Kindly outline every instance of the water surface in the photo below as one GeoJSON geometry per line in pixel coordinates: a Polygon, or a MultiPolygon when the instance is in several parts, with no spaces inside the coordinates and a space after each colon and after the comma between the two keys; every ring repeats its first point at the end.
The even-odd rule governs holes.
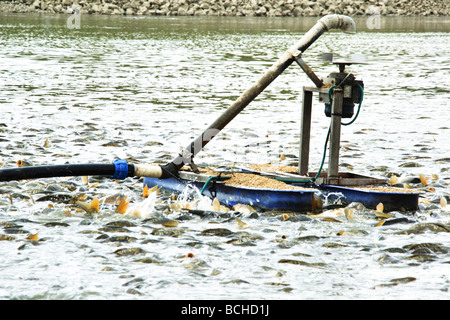
{"type": "MultiPolygon", "coordinates": [[[[0,221],[3,229],[0,233],[12,236],[14,240],[0,242],[2,249],[0,297],[7,299],[350,299],[449,299],[449,233],[430,230],[406,235],[395,234],[420,223],[449,224],[449,212],[440,205],[440,198],[449,199],[450,161],[448,101],[449,48],[449,19],[445,18],[381,18],[381,29],[369,29],[364,18],[357,19],[357,35],[327,32],[303,54],[304,59],[321,78],[338,68],[319,59],[322,52],[333,52],[345,58],[357,52],[367,56],[369,64],[348,67],[365,85],[365,96],[360,115],[354,124],[342,129],[341,169],[374,176],[431,177],[427,188],[413,180],[412,187],[425,190],[418,212],[394,212],[395,217],[408,217],[414,223],[377,227],[373,212],[358,210],[354,220],[335,223],[318,219],[294,222],[281,220],[278,214],[261,214],[256,219],[246,215],[238,216],[250,227],[241,230],[233,218],[191,216],[168,207],[170,195],[162,194],[153,200],[153,215],[178,220],[180,234],[162,235],[155,231],[163,226],[156,221],[114,214],[114,205],[102,203],[98,214],[91,216],[64,199],[85,194],[90,198],[121,194],[134,203],[142,202],[142,182],[133,179],[117,182],[102,178],[90,178],[88,186],[79,177],[1,183],[0,221]],[[432,253],[432,261],[419,261],[406,246],[432,242],[446,249],[432,253]],[[136,224],[123,233],[100,230],[110,222],[126,219],[136,224]],[[222,227],[235,233],[231,236],[204,236],[202,230],[222,227]],[[139,255],[121,256],[114,251],[130,247],[144,249],[139,255]],[[240,230],[254,236],[251,242],[236,242],[240,230]],[[283,259],[300,260],[311,264],[296,265],[279,263],[283,259]],[[118,234],[133,237],[129,242],[111,241],[118,234]],[[26,235],[39,233],[39,243],[26,240],[26,235]],[[160,263],[135,262],[143,258],[150,258],[160,263]],[[317,237],[310,241],[303,240],[308,236],[317,237]],[[185,258],[190,251],[195,258],[185,258]],[[61,221],[64,225],[48,224],[61,221]]],[[[166,163],[201,132],[316,22],[316,18],[259,18],[123,17],[81,16],[80,29],[67,29],[67,15],[3,14],[0,18],[0,109],[0,161],[3,167],[13,167],[19,159],[36,165],[97,162],[108,163],[119,157],[138,162],[166,163]]],[[[302,87],[313,83],[294,64],[227,126],[225,130],[198,155],[196,163],[208,166],[252,163],[295,164],[298,156],[299,116],[302,87]]],[[[329,120],[324,115],[322,105],[314,99],[310,164],[313,171],[319,166],[329,120]]],[[[200,199],[199,205],[209,207],[211,199],[200,199]]]]}

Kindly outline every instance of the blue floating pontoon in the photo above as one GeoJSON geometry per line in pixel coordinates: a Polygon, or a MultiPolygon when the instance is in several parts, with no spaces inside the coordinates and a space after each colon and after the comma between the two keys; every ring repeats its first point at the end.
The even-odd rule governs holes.
{"type": "MultiPolygon", "coordinates": [[[[313,203],[313,197],[316,190],[287,190],[261,189],[242,187],[229,186],[222,183],[215,183],[214,188],[204,188],[203,195],[213,198],[215,197],[222,203],[231,207],[239,203],[252,205],[252,207],[259,208],[266,210],[288,210],[298,212],[311,210],[313,203]]],[[[159,186],[163,189],[172,192],[179,193],[183,192],[188,185],[195,187],[201,190],[205,184],[204,182],[185,180],[181,181],[174,178],[163,179],[151,178],[144,178],[144,185],[147,185],[148,187],[159,186]]]]}
{"type": "Polygon", "coordinates": [[[345,187],[337,186],[325,185],[321,187],[322,192],[326,195],[328,199],[339,199],[342,204],[348,204],[352,202],[360,202],[366,207],[374,210],[379,203],[383,203],[384,209],[386,211],[413,211],[418,209],[419,193],[388,192],[384,192],[371,190],[367,190],[356,188],[345,187]]]}
{"type": "Polygon", "coordinates": [[[381,202],[384,206],[385,211],[405,210],[409,211],[418,210],[419,193],[388,192],[375,191],[368,189],[346,187],[330,185],[322,185],[310,190],[271,189],[253,188],[227,185],[222,181],[215,181],[211,183],[211,176],[208,175],[180,172],[180,176],[166,179],[150,178],[144,178],[144,184],[149,187],[159,186],[164,190],[177,193],[182,193],[186,187],[191,186],[201,190],[203,195],[213,198],[215,197],[222,203],[231,207],[239,203],[248,204],[256,208],[267,210],[284,210],[296,212],[309,211],[313,210],[314,196],[325,197],[329,200],[338,200],[342,204],[348,204],[352,202],[361,202],[365,207],[373,209],[381,202]]]}

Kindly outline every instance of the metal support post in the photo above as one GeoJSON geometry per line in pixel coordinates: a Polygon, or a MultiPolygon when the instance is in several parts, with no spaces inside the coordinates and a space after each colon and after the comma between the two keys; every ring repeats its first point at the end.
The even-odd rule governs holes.
{"type": "Polygon", "coordinates": [[[301,114],[300,135],[300,143],[299,166],[299,174],[302,175],[307,176],[308,174],[309,156],[310,144],[311,119],[312,107],[312,98],[313,92],[308,90],[307,91],[304,87],[303,92],[303,98],[301,114]]]}
{"type": "Polygon", "coordinates": [[[339,88],[335,88],[333,94],[331,110],[331,117],[330,140],[329,152],[328,173],[328,183],[337,185],[339,181],[338,171],[339,165],[340,138],[341,130],[342,107],[343,105],[343,90],[339,88]]]}

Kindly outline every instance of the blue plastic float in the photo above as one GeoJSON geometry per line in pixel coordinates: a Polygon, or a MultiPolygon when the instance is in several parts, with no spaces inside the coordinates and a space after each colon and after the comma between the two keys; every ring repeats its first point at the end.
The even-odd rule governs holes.
{"type": "Polygon", "coordinates": [[[374,191],[362,189],[329,185],[318,186],[309,190],[295,190],[265,189],[226,185],[223,183],[215,183],[213,188],[206,186],[204,181],[192,181],[196,179],[169,178],[167,179],[149,178],[144,178],[144,186],[152,187],[159,186],[164,190],[176,193],[182,193],[188,186],[203,190],[202,194],[211,198],[215,197],[222,203],[231,207],[239,203],[248,204],[256,208],[267,210],[284,210],[296,212],[312,211],[313,207],[314,196],[337,201],[341,204],[345,205],[354,202],[362,203],[367,208],[374,209],[380,202],[383,203],[385,211],[393,211],[400,210],[413,211],[418,209],[419,193],[387,192],[374,191]]]}

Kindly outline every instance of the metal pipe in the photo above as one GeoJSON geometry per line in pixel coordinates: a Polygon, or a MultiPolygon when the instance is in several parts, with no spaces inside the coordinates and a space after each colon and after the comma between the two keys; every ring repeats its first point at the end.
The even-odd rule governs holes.
{"type": "Polygon", "coordinates": [[[170,163],[162,167],[164,172],[168,171],[169,174],[162,174],[166,177],[176,173],[183,165],[192,163],[192,158],[233,119],[290,65],[295,60],[293,56],[299,52],[303,52],[319,38],[322,34],[331,29],[340,29],[346,33],[355,33],[356,27],[353,19],[347,16],[334,14],[322,17],[298,42],[285,52],[285,54],[274,64],[269,68],[263,76],[248,89],[220,116],[199,136],[192,142],[170,163]]]}

